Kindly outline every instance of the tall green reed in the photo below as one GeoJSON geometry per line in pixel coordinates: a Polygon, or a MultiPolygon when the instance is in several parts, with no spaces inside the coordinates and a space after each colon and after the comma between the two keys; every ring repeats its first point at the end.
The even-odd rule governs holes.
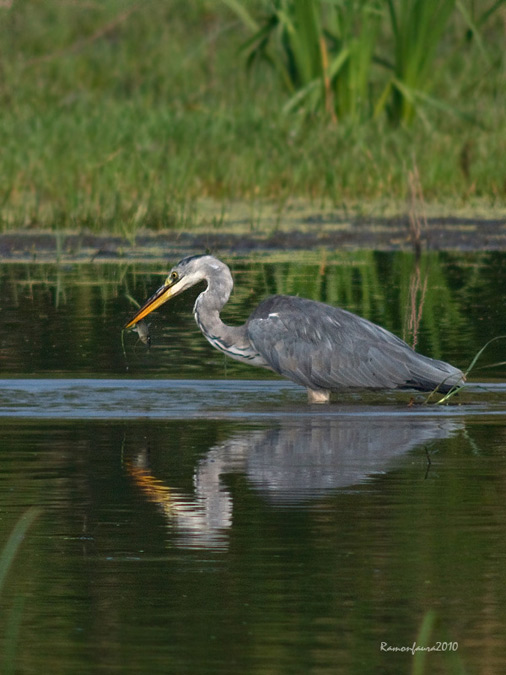
{"type": "Polygon", "coordinates": [[[312,113],[322,106],[334,121],[345,115],[357,120],[363,118],[368,106],[368,89],[371,78],[370,72],[375,44],[381,16],[380,0],[332,0],[322,3],[311,0],[274,0],[266,5],[266,13],[260,25],[238,0],[224,0],[238,15],[248,28],[255,27],[253,36],[244,43],[243,48],[247,55],[248,68],[260,61],[267,62],[276,72],[290,97],[285,106],[286,111],[301,108],[312,113]]]}
{"type": "Polygon", "coordinates": [[[438,48],[455,6],[455,0],[385,0],[390,22],[391,37],[390,54],[384,62],[392,72],[384,90],[376,102],[375,113],[379,113],[386,107],[392,122],[412,122],[419,105],[428,102],[442,107],[442,102],[430,97],[429,92],[435,76],[435,61],[438,48]],[[388,61],[393,57],[393,62],[388,61]]]}
{"type": "Polygon", "coordinates": [[[456,108],[431,93],[442,63],[438,59],[451,19],[459,12],[469,30],[480,44],[480,30],[502,3],[497,1],[475,20],[463,3],[456,0],[271,0],[264,2],[265,16],[260,22],[237,0],[224,0],[253,34],[244,44],[248,67],[259,61],[265,61],[276,71],[282,84],[290,95],[284,110],[300,108],[309,113],[324,109],[335,122],[344,116],[358,123],[367,117],[387,114],[391,122],[410,124],[417,113],[423,115],[423,107],[431,105],[447,113],[461,114],[456,108]]]}

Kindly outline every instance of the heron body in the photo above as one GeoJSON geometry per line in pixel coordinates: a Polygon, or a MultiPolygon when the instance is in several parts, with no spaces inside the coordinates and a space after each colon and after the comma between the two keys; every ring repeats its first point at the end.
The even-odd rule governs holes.
{"type": "Polygon", "coordinates": [[[231,357],[242,362],[270,369],[307,388],[309,402],[328,402],[330,393],[353,389],[385,390],[392,389],[438,390],[443,394],[466,379],[461,371],[447,363],[417,354],[407,343],[383,328],[346,310],[296,296],[276,295],[262,301],[242,326],[228,326],[220,319],[220,311],[229,299],[233,286],[232,275],[227,265],[211,255],[186,257],[173,267],[165,282],[124,327],[130,327],[172,297],[201,282],[207,282],[207,288],[197,297],[194,307],[194,316],[200,329],[211,344],[231,357]]]}

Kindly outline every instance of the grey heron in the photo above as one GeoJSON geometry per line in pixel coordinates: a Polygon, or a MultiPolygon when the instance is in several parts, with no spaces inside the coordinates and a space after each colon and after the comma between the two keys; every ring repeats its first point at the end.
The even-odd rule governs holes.
{"type": "Polygon", "coordinates": [[[462,372],[448,363],[430,358],[417,353],[405,342],[385,329],[344,309],[300,297],[281,295],[272,296],[261,302],[243,326],[228,326],[220,319],[220,312],[230,297],[233,286],[232,275],[228,266],[212,255],[198,255],[184,258],[172,268],[162,286],[155,292],[126,324],[125,328],[131,327],[168,300],[200,282],[207,282],[207,288],[197,296],[193,311],[197,324],[204,335],[213,346],[236,360],[269,369],[307,388],[309,403],[325,403],[329,401],[330,393],[353,389],[385,390],[398,389],[409,389],[447,393],[453,386],[462,384],[465,378],[462,372]]]}

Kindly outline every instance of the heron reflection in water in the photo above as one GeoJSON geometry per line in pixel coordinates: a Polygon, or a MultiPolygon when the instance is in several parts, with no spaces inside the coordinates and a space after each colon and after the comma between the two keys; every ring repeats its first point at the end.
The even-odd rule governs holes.
{"type": "Polygon", "coordinates": [[[232,275],[227,265],[210,254],[186,257],[174,266],[163,284],[146,302],[124,327],[131,327],[165,302],[198,283],[207,282],[207,287],[197,298],[193,310],[197,324],[208,341],[215,347],[236,360],[269,369],[307,388],[309,403],[328,403],[331,392],[355,389],[383,390],[396,389],[409,389],[447,393],[452,387],[463,383],[465,377],[461,371],[447,363],[417,354],[407,343],[383,328],[346,310],[319,302],[294,296],[276,295],[263,300],[242,326],[228,326],[220,319],[220,312],[230,297],[233,286],[232,275]]]}
{"type": "Polygon", "coordinates": [[[150,454],[166,456],[175,442],[169,437],[144,447],[136,438],[126,446],[123,465],[126,472],[145,498],[156,505],[163,514],[170,529],[169,543],[180,547],[227,548],[230,531],[234,524],[233,513],[237,495],[225,479],[232,474],[244,476],[248,485],[267,502],[285,506],[306,504],[339,490],[349,491],[367,483],[395,468],[411,466],[422,478],[428,467],[411,459],[402,465],[401,458],[409,452],[434,447],[465,429],[463,421],[437,415],[427,416],[380,413],[374,408],[364,409],[360,415],[352,408],[334,415],[283,416],[262,428],[239,430],[223,441],[208,448],[198,459],[193,469],[193,491],[181,487],[179,474],[172,476],[170,471],[154,471],[151,467],[150,454]]]}

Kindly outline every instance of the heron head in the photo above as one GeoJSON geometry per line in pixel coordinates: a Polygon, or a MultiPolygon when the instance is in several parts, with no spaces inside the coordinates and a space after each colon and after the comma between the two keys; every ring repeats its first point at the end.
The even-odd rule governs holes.
{"type": "Polygon", "coordinates": [[[209,270],[218,265],[225,266],[218,260],[208,255],[200,255],[184,258],[173,267],[162,285],[144,304],[130,320],[125,324],[124,329],[129,328],[166,302],[191,287],[204,280],[209,279],[209,270]]]}

